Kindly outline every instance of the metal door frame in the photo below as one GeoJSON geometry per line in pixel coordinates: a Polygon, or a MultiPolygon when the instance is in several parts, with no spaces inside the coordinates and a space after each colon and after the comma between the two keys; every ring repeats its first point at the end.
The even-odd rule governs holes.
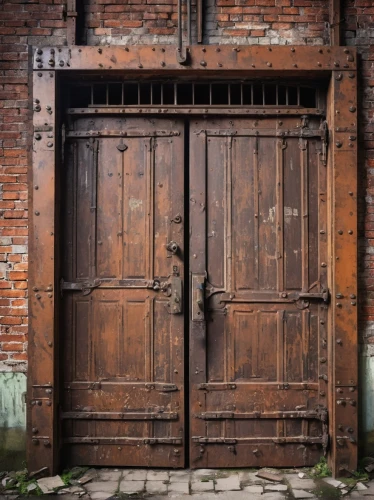
{"type": "Polygon", "coordinates": [[[29,171],[30,208],[29,213],[30,246],[29,251],[29,308],[30,328],[28,386],[28,467],[31,472],[47,466],[50,474],[58,472],[60,451],[58,414],[59,409],[58,352],[59,238],[58,201],[59,167],[61,163],[59,123],[59,88],[61,77],[72,72],[74,76],[125,73],[133,78],[170,76],[176,78],[183,77],[255,78],[272,77],[287,79],[302,77],[329,78],[327,119],[329,127],[328,182],[329,228],[320,228],[320,232],[328,235],[329,261],[321,264],[328,269],[329,283],[332,299],[329,311],[329,329],[331,333],[328,337],[329,374],[325,383],[329,398],[330,463],[334,475],[344,475],[345,470],[355,470],[357,465],[357,249],[357,61],[355,49],[342,47],[193,46],[188,48],[188,65],[181,66],[176,59],[173,46],[155,46],[105,47],[46,47],[33,49],[33,114],[32,167],[29,171]]]}

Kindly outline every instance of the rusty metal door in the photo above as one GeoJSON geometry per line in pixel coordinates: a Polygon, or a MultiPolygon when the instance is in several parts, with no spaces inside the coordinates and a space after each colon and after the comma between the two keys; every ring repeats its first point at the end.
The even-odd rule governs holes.
{"type": "Polygon", "coordinates": [[[191,467],[294,466],[315,464],[328,447],[327,408],[327,315],[329,295],[327,285],[327,242],[326,129],[320,119],[304,116],[279,118],[196,120],[190,126],[190,214],[191,237],[190,260],[191,282],[190,372],[191,420],[191,467]]]}
{"type": "Polygon", "coordinates": [[[62,245],[63,267],[61,290],[63,295],[62,376],[61,416],[64,460],[67,464],[180,467],[184,465],[184,329],[183,293],[184,267],[183,257],[184,227],[184,124],[176,120],[106,117],[73,119],[66,133],[65,179],[63,209],[64,236],[62,245]]]}

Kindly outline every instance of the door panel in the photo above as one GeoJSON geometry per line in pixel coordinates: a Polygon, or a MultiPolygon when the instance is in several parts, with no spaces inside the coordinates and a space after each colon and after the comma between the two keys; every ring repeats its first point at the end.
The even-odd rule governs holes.
{"type": "Polygon", "coordinates": [[[322,133],[318,121],[297,118],[245,120],[195,120],[190,126],[191,296],[190,376],[191,380],[191,467],[286,466],[313,465],[327,448],[327,413],[326,390],[327,356],[326,317],[327,313],[326,244],[326,168],[323,163],[322,133]],[[201,288],[205,297],[201,301],[201,288]]]}
{"type": "Polygon", "coordinates": [[[183,215],[184,205],[184,123],[169,120],[121,119],[109,118],[75,119],[67,133],[64,220],[62,292],[64,310],[62,423],[65,461],[70,464],[182,467],[184,463],[184,332],[184,321],[180,286],[184,277],[183,251],[184,231],[183,215]],[[179,246],[175,252],[167,245],[173,241],[179,246]]]}

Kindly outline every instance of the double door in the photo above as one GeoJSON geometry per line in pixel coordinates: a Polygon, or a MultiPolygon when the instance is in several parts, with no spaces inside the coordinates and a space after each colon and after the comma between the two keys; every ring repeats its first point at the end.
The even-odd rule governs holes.
{"type": "Polygon", "coordinates": [[[125,117],[113,116],[76,118],[66,133],[64,184],[62,263],[61,427],[64,460],[69,464],[105,466],[194,467],[295,466],[315,464],[328,447],[327,378],[328,366],[328,294],[326,268],[327,250],[326,148],[319,118],[291,117],[180,119],[125,117]]]}

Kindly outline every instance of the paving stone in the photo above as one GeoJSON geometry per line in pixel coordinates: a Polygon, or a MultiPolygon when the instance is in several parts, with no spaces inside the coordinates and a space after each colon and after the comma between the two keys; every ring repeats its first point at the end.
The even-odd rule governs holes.
{"type": "Polygon", "coordinates": [[[265,486],[265,490],[266,492],[270,491],[285,492],[289,489],[288,488],[287,485],[279,484],[274,485],[274,484],[272,485],[267,485],[265,486]]]}
{"type": "Polygon", "coordinates": [[[168,492],[172,493],[187,494],[188,496],[189,492],[189,483],[187,482],[173,482],[169,484],[168,488],[168,492]]]}
{"type": "Polygon", "coordinates": [[[277,492],[270,492],[260,496],[261,500],[283,500],[285,499],[285,495],[281,493],[277,492]]]}
{"type": "Polygon", "coordinates": [[[42,478],[37,480],[38,485],[44,494],[48,493],[52,493],[56,487],[57,488],[64,487],[65,483],[61,480],[61,477],[57,475],[57,476],[48,477],[42,478]]]}
{"type": "Polygon", "coordinates": [[[215,489],[217,491],[231,491],[240,490],[240,485],[239,478],[237,474],[224,478],[220,478],[216,480],[215,489]]]}
{"type": "Polygon", "coordinates": [[[258,478],[257,473],[244,471],[240,471],[239,474],[239,481],[242,483],[261,484],[265,481],[260,478],[258,478]]]}
{"type": "Polygon", "coordinates": [[[292,489],[312,490],[316,488],[316,484],[313,479],[303,478],[305,479],[300,479],[297,474],[287,474],[286,473],[285,478],[289,483],[292,489]]]}
{"type": "Polygon", "coordinates": [[[147,474],[147,470],[143,470],[139,469],[140,470],[133,469],[135,470],[126,470],[122,471],[123,477],[123,479],[129,480],[141,481],[145,481],[146,479],[147,474]]]}
{"type": "Polygon", "coordinates": [[[147,481],[168,481],[169,479],[169,473],[166,471],[154,471],[150,470],[152,471],[147,471],[147,478],[146,476],[147,481]]]}
{"type": "Polygon", "coordinates": [[[294,490],[293,493],[295,499],[300,499],[313,498],[317,498],[312,493],[302,490],[294,490]]]}
{"type": "Polygon", "coordinates": [[[222,478],[222,475],[227,476],[229,473],[226,471],[217,470],[213,469],[197,469],[199,470],[194,470],[193,473],[194,476],[199,477],[205,476],[212,477],[217,476],[218,473],[222,478]]]}
{"type": "Polygon", "coordinates": [[[94,469],[89,469],[81,478],[77,479],[77,483],[83,485],[89,482],[97,477],[98,471],[94,469]]]}
{"type": "Polygon", "coordinates": [[[243,488],[245,492],[256,494],[262,494],[263,492],[263,486],[259,485],[248,485],[250,486],[246,486],[243,488]]]}
{"type": "Polygon", "coordinates": [[[183,471],[171,471],[170,473],[170,477],[169,479],[170,483],[179,482],[188,483],[190,480],[191,476],[189,472],[183,471]]]}
{"type": "Polygon", "coordinates": [[[105,500],[111,497],[113,495],[107,492],[95,492],[90,494],[90,498],[93,500],[105,500]]]}
{"type": "Polygon", "coordinates": [[[120,477],[121,479],[122,472],[120,471],[99,471],[98,475],[98,479],[102,481],[119,481],[120,477]]]}
{"type": "Polygon", "coordinates": [[[107,492],[113,494],[117,491],[118,487],[118,481],[102,481],[100,482],[97,481],[86,484],[84,487],[89,492],[107,492]]]}
{"type": "Polygon", "coordinates": [[[355,489],[358,491],[363,491],[368,489],[368,487],[364,484],[362,482],[358,482],[356,485],[355,489]]]}
{"type": "Polygon", "coordinates": [[[146,483],[146,489],[147,493],[158,494],[160,494],[167,493],[168,487],[168,485],[163,482],[159,480],[147,480],[146,483]]]}
{"type": "Polygon", "coordinates": [[[336,488],[339,488],[343,486],[344,488],[344,483],[335,479],[328,477],[327,478],[323,478],[323,481],[332,486],[336,488]]]}
{"type": "MultiPolygon", "coordinates": [[[[120,482],[119,489],[122,493],[137,493],[143,491],[145,487],[145,483],[144,481],[136,480],[129,480],[125,479],[120,482]]],[[[104,484],[106,483],[101,483],[104,484]]]]}
{"type": "Polygon", "coordinates": [[[193,492],[197,492],[208,491],[214,490],[214,484],[213,480],[208,480],[210,481],[193,481],[191,484],[191,489],[193,492]]]}
{"type": "Polygon", "coordinates": [[[265,470],[259,470],[257,474],[258,477],[264,479],[271,481],[277,482],[281,482],[283,480],[283,476],[279,474],[270,472],[265,470]]]}

